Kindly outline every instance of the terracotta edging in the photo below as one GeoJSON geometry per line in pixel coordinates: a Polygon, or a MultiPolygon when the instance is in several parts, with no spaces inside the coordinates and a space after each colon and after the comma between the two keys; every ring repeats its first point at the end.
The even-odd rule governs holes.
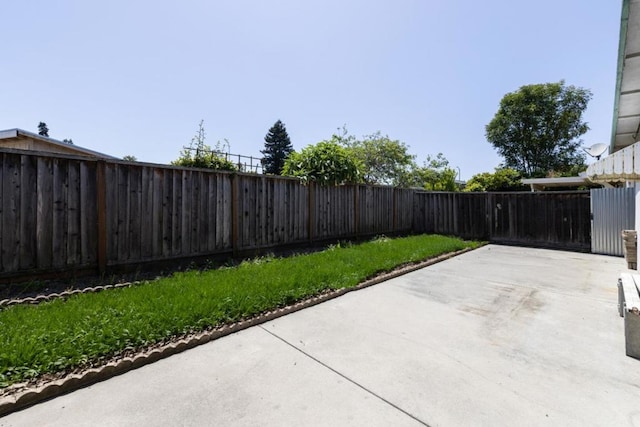
{"type": "Polygon", "coordinates": [[[12,395],[0,397],[0,417],[35,404],[79,389],[130,371],[213,340],[245,329],[324,302],[353,291],[362,289],[437,263],[472,250],[475,248],[467,248],[459,251],[443,255],[386,273],[365,281],[352,288],[343,288],[313,297],[286,307],[266,312],[249,319],[237,322],[214,329],[189,336],[132,357],[125,357],[96,368],[92,368],[80,373],[74,373],[60,379],[52,381],[39,387],[30,388],[12,395]]]}
{"type": "Polygon", "coordinates": [[[102,285],[93,287],[89,287],[81,289],[74,289],[69,291],[65,291],[57,293],[44,294],[33,297],[28,297],[20,299],[6,299],[0,300],[0,308],[21,304],[35,304],[60,298],[67,298],[73,295],[92,292],[98,292],[110,289],[120,288],[134,286],[143,282],[137,281],[135,282],[128,282],[109,285],[102,285]]]}

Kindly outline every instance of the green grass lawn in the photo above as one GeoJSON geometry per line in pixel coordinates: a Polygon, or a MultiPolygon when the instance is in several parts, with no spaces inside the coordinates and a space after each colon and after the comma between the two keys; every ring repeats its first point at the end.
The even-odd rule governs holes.
{"type": "Polygon", "coordinates": [[[288,305],[324,291],[354,286],[377,273],[388,271],[400,265],[477,245],[454,238],[430,235],[393,239],[380,238],[363,244],[332,247],[321,252],[284,258],[261,258],[244,262],[238,266],[212,270],[177,273],[170,277],[127,288],[113,289],[98,293],[77,294],[65,300],[55,300],[34,306],[26,305],[11,306],[0,310],[0,388],[41,375],[97,363],[126,349],[139,348],[179,336],[247,318],[275,308],[288,305]]]}

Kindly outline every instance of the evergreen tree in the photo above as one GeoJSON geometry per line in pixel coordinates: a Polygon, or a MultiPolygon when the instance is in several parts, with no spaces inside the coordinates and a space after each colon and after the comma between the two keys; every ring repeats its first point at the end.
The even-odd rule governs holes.
{"type": "Polygon", "coordinates": [[[269,130],[265,138],[265,149],[260,151],[264,156],[263,163],[264,173],[270,174],[281,175],[286,159],[293,150],[293,147],[285,127],[279,119],[269,130]]]}
{"type": "Polygon", "coordinates": [[[45,122],[39,122],[38,127],[38,134],[42,136],[49,137],[48,130],[49,132],[49,130],[45,122]]]}

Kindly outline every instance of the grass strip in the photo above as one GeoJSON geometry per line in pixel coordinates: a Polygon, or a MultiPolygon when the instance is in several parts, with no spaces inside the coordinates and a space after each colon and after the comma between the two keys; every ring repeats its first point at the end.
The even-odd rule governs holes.
{"type": "Polygon", "coordinates": [[[247,318],[275,308],[288,305],[325,291],[354,286],[377,273],[388,271],[400,265],[477,245],[454,238],[434,235],[421,235],[394,239],[380,238],[363,244],[331,247],[325,251],[286,258],[259,258],[244,262],[237,266],[205,271],[193,271],[177,273],[170,277],[127,288],[114,289],[98,293],[82,294],[33,306],[25,305],[12,306],[0,311],[0,388],[46,374],[96,364],[125,350],[140,348],[179,336],[247,318]]]}

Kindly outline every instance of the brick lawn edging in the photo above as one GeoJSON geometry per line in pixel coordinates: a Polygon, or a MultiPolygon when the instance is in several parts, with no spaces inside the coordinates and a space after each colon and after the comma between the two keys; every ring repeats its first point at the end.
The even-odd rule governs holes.
{"type": "Polygon", "coordinates": [[[465,248],[465,249],[399,268],[390,272],[379,275],[363,282],[352,288],[343,288],[312,297],[289,306],[266,312],[245,320],[236,322],[196,334],[192,334],[168,344],[142,352],[132,357],[124,357],[107,363],[101,367],[87,369],[44,384],[40,386],[34,386],[23,389],[24,385],[8,386],[17,390],[13,393],[0,397],[0,417],[52,398],[57,397],[125,373],[194,347],[248,328],[321,303],[335,298],[350,292],[365,288],[440,262],[470,251],[475,248],[465,248]]]}

